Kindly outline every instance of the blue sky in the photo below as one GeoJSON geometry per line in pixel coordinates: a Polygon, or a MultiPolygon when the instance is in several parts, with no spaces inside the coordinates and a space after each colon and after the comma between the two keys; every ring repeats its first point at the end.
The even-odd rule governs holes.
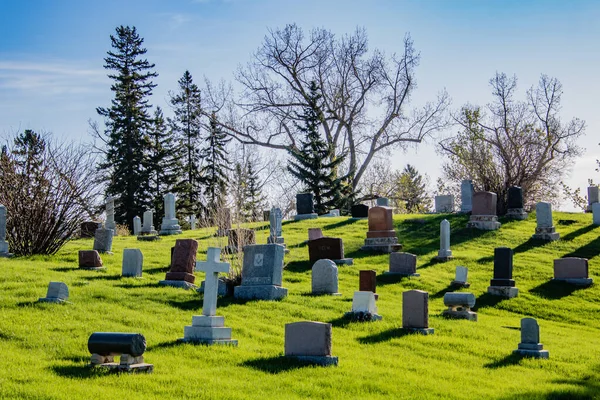
{"type": "MultiPolygon", "coordinates": [[[[598,100],[600,89],[600,1],[450,1],[378,1],[194,0],[73,1],[69,0],[0,0],[0,135],[25,129],[44,130],[68,139],[88,141],[88,119],[99,120],[94,108],[108,105],[111,99],[110,82],[102,68],[103,58],[110,47],[109,35],[121,24],[136,26],[148,49],[147,58],[154,63],[159,74],[152,103],[167,109],[168,91],[176,88],[176,81],[188,68],[199,83],[204,75],[212,80],[230,80],[238,65],[249,61],[268,29],[294,22],[305,28],[324,27],[339,35],[353,31],[358,26],[366,28],[371,46],[390,53],[401,50],[403,36],[409,31],[421,55],[421,64],[417,70],[418,88],[413,97],[414,105],[423,104],[445,88],[453,100],[453,109],[467,103],[483,105],[490,100],[489,79],[498,71],[517,75],[521,93],[536,83],[541,73],[556,77],[562,82],[564,90],[562,116],[566,120],[576,116],[587,121],[587,136],[579,143],[588,151],[575,165],[568,182],[584,189],[588,179],[600,180],[594,170],[596,157],[600,150],[598,100]]],[[[433,145],[429,143],[393,157],[398,168],[409,162],[435,180],[440,173],[433,145]]]]}

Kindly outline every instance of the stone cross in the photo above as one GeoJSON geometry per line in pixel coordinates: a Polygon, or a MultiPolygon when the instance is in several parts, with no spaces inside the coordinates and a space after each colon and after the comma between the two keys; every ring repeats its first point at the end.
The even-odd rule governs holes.
{"type": "Polygon", "coordinates": [[[278,237],[282,236],[282,213],[280,208],[273,207],[270,211],[269,217],[270,225],[270,237],[278,237]]]}
{"type": "Polygon", "coordinates": [[[105,203],[106,209],[106,217],[105,228],[108,229],[112,229],[116,231],[116,225],[114,217],[115,211],[114,200],[116,199],[113,197],[108,197],[106,200],[106,205],[105,203]]]}
{"type": "Polygon", "coordinates": [[[219,272],[224,273],[228,273],[230,269],[230,264],[225,262],[220,262],[220,253],[221,249],[217,247],[209,247],[207,254],[207,261],[203,262],[196,262],[196,271],[202,271],[206,273],[204,291],[203,309],[202,314],[206,316],[212,316],[216,315],[216,310],[218,290],[218,276],[219,272]]]}
{"type": "Polygon", "coordinates": [[[6,207],[0,204],[0,254],[4,253],[8,253],[8,244],[6,241],[6,225],[7,221],[6,214],[6,207]]]}

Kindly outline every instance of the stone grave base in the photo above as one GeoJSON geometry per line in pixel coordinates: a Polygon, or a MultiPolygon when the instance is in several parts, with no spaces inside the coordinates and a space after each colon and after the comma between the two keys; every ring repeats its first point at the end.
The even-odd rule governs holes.
{"type": "Polygon", "coordinates": [[[68,303],[66,300],[58,298],[40,298],[39,297],[38,302],[43,303],[55,303],[59,304],[68,303]]]}
{"type": "Polygon", "coordinates": [[[186,289],[186,290],[193,289],[197,289],[197,286],[191,283],[185,281],[177,280],[161,280],[160,282],[159,280],[159,285],[164,286],[170,286],[172,287],[186,289]]]}
{"type": "Polygon", "coordinates": [[[267,244],[279,244],[285,246],[285,241],[284,237],[280,236],[278,237],[268,236],[267,239],[267,244]]]}
{"type": "Polygon", "coordinates": [[[506,286],[489,286],[487,290],[487,293],[492,294],[490,295],[498,296],[510,299],[518,296],[518,288],[514,287],[506,286]]]}
{"type": "Polygon", "coordinates": [[[361,250],[370,252],[385,253],[391,253],[402,249],[402,245],[398,243],[398,237],[381,237],[379,238],[366,238],[364,246],[361,247],[361,250]]]}
{"type": "Polygon", "coordinates": [[[495,230],[499,229],[501,225],[498,221],[497,216],[493,215],[471,215],[468,223],[467,224],[467,228],[473,228],[481,230],[495,230]]]}
{"type": "Polygon", "coordinates": [[[92,354],[91,362],[88,367],[97,368],[104,368],[116,371],[117,372],[147,372],[149,373],[153,371],[153,364],[144,363],[144,360],[143,356],[135,357],[125,354],[121,354],[119,363],[114,362],[114,356],[103,356],[96,354],[92,354]]]}
{"type": "Polygon", "coordinates": [[[140,241],[154,241],[161,240],[161,238],[155,233],[156,234],[142,235],[137,236],[137,240],[140,241]]]}
{"type": "Polygon", "coordinates": [[[342,294],[343,293],[335,292],[337,293],[321,292],[311,292],[312,295],[317,296],[341,296],[342,294]]]}
{"type": "Polygon", "coordinates": [[[353,259],[351,258],[344,258],[342,259],[332,259],[333,262],[338,265],[353,265],[353,259]]]}
{"type": "MultiPolygon", "coordinates": [[[[537,358],[548,359],[549,357],[549,351],[547,350],[541,350],[542,346],[543,347],[540,343],[539,348],[541,349],[529,349],[521,348],[522,346],[525,347],[524,344],[519,343],[519,349],[513,351],[513,354],[516,354],[525,357],[537,358]]],[[[533,348],[537,345],[532,345],[533,348]]],[[[528,344],[527,347],[529,347],[528,344]]]]}
{"type": "Polygon", "coordinates": [[[444,310],[442,313],[443,316],[448,318],[457,319],[466,319],[472,321],[477,321],[477,313],[469,310],[444,310]]]}
{"type": "Polygon", "coordinates": [[[309,214],[299,214],[294,217],[295,222],[296,221],[310,219],[316,219],[318,218],[318,214],[316,213],[313,213],[309,214]]]}
{"type": "Polygon", "coordinates": [[[385,275],[397,276],[408,277],[420,277],[420,275],[419,273],[415,273],[409,274],[407,273],[397,272],[386,271],[382,273],[385,275]]]}
{"type": "Polygon", "coordinates": [[[175,235],[182,234],[182,230],[180,229],[168,229],[164,230],[160,229],[162,230],[159,233],[159,235],[164,236],[171,235],[175,235]]]}
{"type": "Polygon", "coordinates": [[[210,345],[226,345],[237,346],[238,341],[231,338],[232,329],[224,326],[224,317],[220,316],[210,316],[201,315],[192,317],[192,326],[184,326],[184,338],[178,340],[187,343],[194,343],[210,345]]]}
{"type": "Polygon", "coordinates": [[[513,209],[508,209],[506,214],[505,217],[510,219],[523,220],[527,219],[528,215],[529,214],[523,210],[525,209],[521,208],[511,208],[513,209]]]}
{"type": "Polygon", "coordinates": [[[287,296],[288,292],[288,289],[283,287],[272,285],[254,285],[250,286],[238,286],[234,288],[234,298],[239,299],[254,300],[252,299],[263,300],[279,300],[287,296]]]}
{"type": "MultiPolygon", "coordinates": [[[[224,281],[222,279],[218,279],[218,286],[217,295],[220,296],[227,296],[233,294],[233,288],[224,281]]],[[[204,293],[204,291],[205,281],[202,281],[200,286],[197,290],[198,293],[204,293]]]]}
{"type": "Polygon", "coordinates": [[[555,282],[563,282],[578,286],[589,286],[593,284],[593,279],[591,278],[553,278],[552,281],[555,282]]]}
{"type": "Polygon", "coordinates": [[[85,270],[102,271],[103,271],[107,269],[108,268],[103,266],[101,267],[81,267],[81,266],[77,268],[80,269],[85,270]]]}
{"type": "Polygon", "coordinates": [[[555,241],[559,239],[560,238],[560,234],[556,232],[555,231],[555,227],[549,227],[547,228],[536,228],[535,233],[536,234],[532,235],[532,239],[538,240],[551,241],[555,241]]]}
{"type": "Polygon", "coordinates": [[[293,355],[295,356],[285,356],[286,358],[295,359],[305,363],[318,365],[323,366],[332,366],[330,365],[337,366],[338,364],[338,357],[334,356],[299,356],[293,355]]]}
{"type": "Polygon", "coordinates": [[[454,258],[451,252],[448,253],[450,254],[446,254],[442,253],[443,254],[438,253],[438,256],[434,257],[434,259],[440,262],[446,262],[454,258]]]}
{"type": "Polygon", "coordinates": [[[455,287],[464,288],[468,288],[470,287],[470,283],[466,282],[452,281],[451,284],[451,286],[455,287]]]}
{"type": "Polygon", "coordinates": [[[5,258],[10,258],[14,255],[12,253],[6,252],[0,252],[0,257],[5,258]]]}
{"type": "Polygon", "coordinates": [[[403,326],[402,330],[406,331],[406,332],[418,334],[427,335],[434,334],[434,328],[404,328],[403,326]]]}
{"type": "MultiPolygon", "coordinates": [[[[365,314],[363,313],[362,313],[350,311],[351,312],[346,312],[344,315],[345,318],[349,318],[358,322],[367,322],[365,321],[358,321],[355,317],[360,314],[365,314]]],[[[371,318],[370,321],[378,321],[382,320],[382,316],[378,314],[371,314],[371,318]]]]}

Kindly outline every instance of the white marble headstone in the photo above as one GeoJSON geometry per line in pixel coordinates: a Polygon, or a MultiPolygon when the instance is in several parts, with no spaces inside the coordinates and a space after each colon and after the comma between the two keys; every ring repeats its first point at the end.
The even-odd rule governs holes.
{"type": "Polygon", "coordinates": [[[455,272],[455,282],[457,282],[466,283],[467,281],[468,272],[468,268],[463,266],[457,266],[455,272]]]}
{"type": "Polygon", "coordinates": [[[377,309],[375,301],[375,296],[373,292],[367,291],[355,291],[354,293],[352,305],[352,312],[360,312],[373,314],[377,314],[377,309]]]}

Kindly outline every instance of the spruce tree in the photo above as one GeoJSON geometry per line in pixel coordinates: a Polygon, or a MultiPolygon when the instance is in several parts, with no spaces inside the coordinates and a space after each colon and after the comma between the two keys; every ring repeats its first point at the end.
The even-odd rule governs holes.
{"type": "Polygon", "coordinates": [[[227,172],[229,168],[228,152],[226,148],[227,143],[231,140],[223,131],[218,124],[217,116],[214,112],[210,117],[208,134],[205,138],[205,142],[206,146],[201,150],[200,155],[205,162],[200,171],[204,184],[204,195],[206,202],[206,209],[211,216],[220,208],[224,207],[226,198],[227,178],[227,172]]]}
{"type": "Polygon", "coordinates": [[[266,198],[262,193],[262,188],[259,179],[260,178],[254,161],[249,159],[246,162],[245,185],[244,184],[245,192],[245,199],[243,205],[243,211],[244,221],[248,221],[253,222],[259,220],[260,215],[266,198]]]}
{"type": "Polygon", "coordinates": [[[173,190],[178,196],[177,209],[181,216],[200,215],[202,208],[200,203],[203,182],[200,170],[202,159],[199,148],[201,137],[201,95],[200,90],[193,80],[191,73],[186,70],[178,82],[180,88],[176,94],[171,94],[170,102],[175,115],[170,121],[173,132],[181,143],[180,150],[181,167],[179,180],[173,190]]]}
{"type": "Polygon", "coordinates": [[[116,36],[110,35],[112,48],[105,60],[104,68],[114,71],[107,76],[115,81],[110,88],[115,93],[110,107],[97,107],[97,113],[105,118],[106,160],[98,165],[103,172],[107,183],[107,194],[120,197],[115,208],[115,221],[132,227],[134,216],[140,215],[145,208],[151,204],[148,185],[150,174],[147,167],[146,158],[149,151],[149,142],[145,139],[152,120],[148,110],[152,107],[147,103],[155,85],[151,80],[159,75],[152,69],[156,66],[141,57],[148,51],[142,47],[143,41],[138,34],[135,27],[119,26],[116,30],[116,36]]]}
{"type": "Polygon", "coordinates": [[[425,212],[428,208],[429,198],[427,191],[427,184],[426,179],[418,172],[414,166],[407,164],[403,171],[397,178],[394,196],[402,201],[406,212],[411,213],[425,212]]]}
{"type": "Polygon", "coordinates": [[[303,125],[296,124],[296,127],[304,137],[300,142],[301,146],[290,151],[292,158],[289,162],[288,169],[303,185],[305,190],[314,194],[315,211],[319,214],[327,213],[329,209],[340,207],[343,203],[344,190],[343,179],[337,177],[337,167],[343,161],[343,157],[333,158],[334,152],[319,134],[319,128],[324,118],[320,111],[319,102],[321,98],[317,84],[313,80],[310,87],[310,92],[308,96],[308,104],[298,118],[303,121],[303,125]]]}

